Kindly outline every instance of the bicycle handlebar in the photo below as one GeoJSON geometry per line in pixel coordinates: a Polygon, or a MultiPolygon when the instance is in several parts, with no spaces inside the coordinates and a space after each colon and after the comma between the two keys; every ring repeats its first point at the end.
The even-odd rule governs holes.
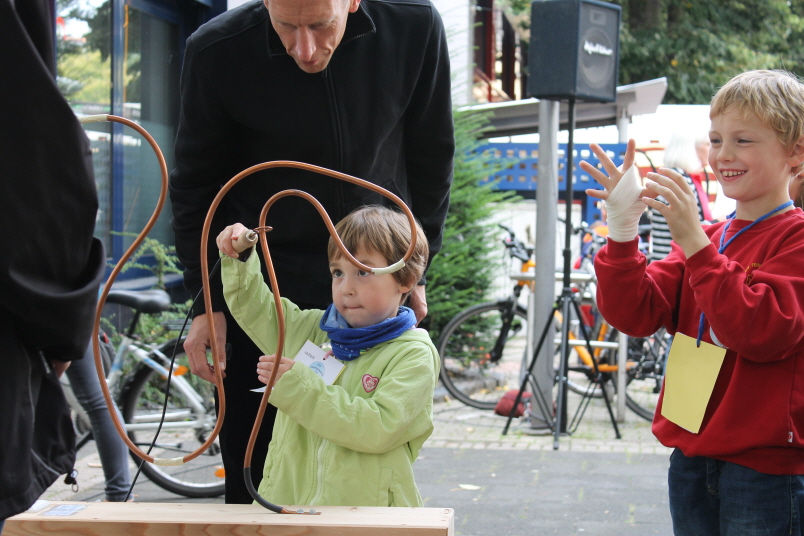
{"type": "Polygon", "coordinates": [[[503,239],[503,242],[510,256],[518,259],[524,263],[529,261],[533,254],[533,248],[529,248],[520,240],[516,237],[514,231],[509,227],[498,222],[498,226],[508,232],[509,237],[503,239]]]}
{"type": "MultiPolygon", "coordinates": [[[[586,232],[590,233],[593,232],[589,226],[585,221],[581,221],[579,226],[575,226],[574,224],[571,224],[571,229],[573,234],[581,234],[582,232],[586,232]]],[[[556,219],[561,223],[566,225],[566,220],[559,217],[556,219]]]]}

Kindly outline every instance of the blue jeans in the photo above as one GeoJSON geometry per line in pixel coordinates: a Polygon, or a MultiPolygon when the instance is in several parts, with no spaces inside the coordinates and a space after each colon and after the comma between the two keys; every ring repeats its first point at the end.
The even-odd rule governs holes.
{"type": "MultiPolygon", "coordinates": [[[[104,472],[106,500],[116,502],[124,501],[130,485],[130,477],[128,463],[128,448],[118,434],[110,415],[97,376],[91,345],[81,360],[73,361],[66,371],[72,389],[77,399],[89,416],[92,432],[104,472]]],[[[115,409],[122,424],[123,419],[118,409],[115,409]]]]}
{"type": "Polygon", "coordinates": [[[668,477],[670,510],[675,536],[751,536],[802,535],[802,511],[804,507],[804,475],[770,475],[761,473],[740,465],[704,457],[686,457],[678,448],[671,455],[668,477]]]}

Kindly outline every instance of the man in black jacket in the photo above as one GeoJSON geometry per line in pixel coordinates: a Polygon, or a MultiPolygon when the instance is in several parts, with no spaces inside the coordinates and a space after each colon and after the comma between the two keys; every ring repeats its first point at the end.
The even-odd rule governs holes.
{"type": "Polygon", "coordinates": [[[0,192],[0,357],[0,409],[0,530],[4,519],[26,510],[59,476],[71,470],[75,455],[75,440],[69,409],[57,377],[70,360],[82,358],[90,337],[98,287],[104,272],[103,246],[93,235],[97,206],[89,142],[67,102],[61,97],[55,82],[54,19],[52,0],[0,0],[0,72],[5,73],[0,88],[0,192]]]}
{"type": "MultiPolygon", "coordinates": [[[[182,76],[182,105],[176,144],[176,165],[170,185],[178,254],[185,266],[185,286],[195,294],[200,290],[200,231],[211,201],[225,182],[249,166],[275,160],[294,160],[326,167],[371,181],[401,196],[420,220],[430,243],[430,259],[439,250],[448,204],[454,146],[451,109],[449,61],[443,23],[429,0],[267,0],[250,2],[205,24],[188,40],[182,76]]],[[[220,344],[225,340],[232,345],[231,361],[224,363],[228,409],[220,439],[226,471],[226,502],[251,503],[242,475],[245,448],[260,398],[248,390],[260,386],[255,373],[259,351],[233,321],[223,303],[219,276],[210,283],[213,297],[212,314],[199,301],[185,347],[194,373],[211,381],[214,376],[204,351],[209,344],[209,318],[213,319],[220,344]]],[[[280,293],[305,308],[325,308],[332,298],[326,258],[327,230],[314,208],[299,197],[282,198],[268,214],[269,242],[280,293]]],[[[289,188],[304,190],[319,199],[335,223],[357,207],[367,204],[390,204],[386,198],[355,185],[296,169],[281,168],[261,171],[243,180],[224,198],[212,224],[207,251],[210,268],[216,260],[215,236],[225,225],[237,222],[256,227],[261,208],[271,195],[289,188]]],[[[252,459],[252,476],[258,485],[271,433],[274,411],[267,413],[252,459]]],[[[424,286],[419,285],[410,304],[420,320],[427,312],[424,286]]]]}

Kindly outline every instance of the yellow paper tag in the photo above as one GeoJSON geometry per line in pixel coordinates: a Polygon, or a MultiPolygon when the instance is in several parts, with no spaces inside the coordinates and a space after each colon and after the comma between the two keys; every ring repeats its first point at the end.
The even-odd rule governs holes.
{"type": "Polygon", "coordinates": [[[693,433],[698,433],[719,372],[725,356],[726,349],[702,341],[700,347],[696,347],[696,340],[678,332],[674,337],[667,365],[661,414],[668,420],[693,433]]]}

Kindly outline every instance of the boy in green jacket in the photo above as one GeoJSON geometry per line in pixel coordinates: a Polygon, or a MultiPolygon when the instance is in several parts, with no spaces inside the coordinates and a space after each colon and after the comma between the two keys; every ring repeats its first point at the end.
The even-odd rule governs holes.
{"type": "MultiPolygon", "coordinates": [[[[427,241],[418,223],[416,249],[405,267],[391,274],[375,274],[358,269],[341,254],[330,237],[328,252],[332,277],[333,304],[326,310],[302,310],[286,299],[281,299],[286,325],[285,355],[296,356],[308,340],[316,345],[331,344],[334,359],[346,365],[330,385],[312,368],[285,356],[277,359],[278,321],[274,298],[262,276],[258,255],[251,255],[242,263],[231,244],[248,229],[239,224],[227,227],[216,239],[221,252],[224,295],[232,314],[242,328],[267,355],[261,357],[257,370],[258,379],[266,384],[274,366],[279,368],[269,402],[279,409],[259,491],[260,495],[277,504],[365,506],[423,506],[411,468],[424,442],[432,433],[432,401],[440,364],[438,354],[426,330],[416,328],[414,312],[401,304],[425,271],[428,253],[427,241]]],[[[406,216],[378,205],[358,208],[335,226],[347,250],[366,266],[385,267],[402,258],[410,243],[410,227],[406,216]]]]}

